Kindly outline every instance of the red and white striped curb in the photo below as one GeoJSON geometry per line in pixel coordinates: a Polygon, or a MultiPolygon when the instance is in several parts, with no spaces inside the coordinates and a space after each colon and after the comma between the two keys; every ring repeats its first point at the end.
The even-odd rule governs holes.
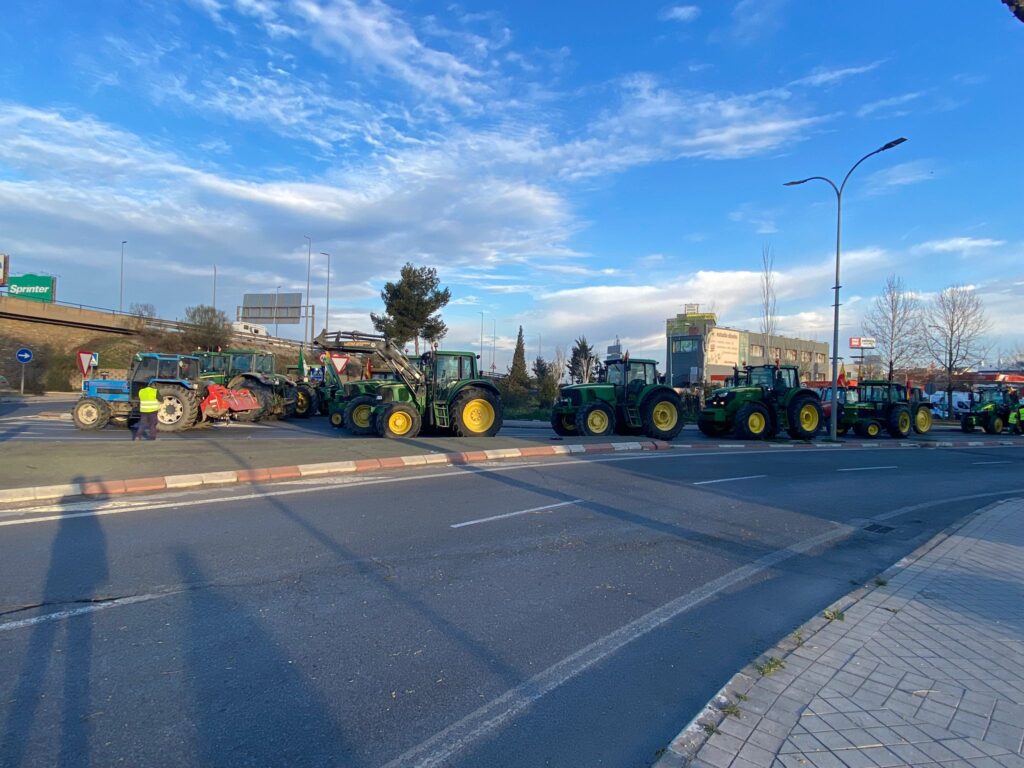
{"type": "Polygon", "coordinates": [[[767,443],[756,441],[749,442],[676,444],[654,440],[642,441],[541,446],[416,455],[225,471],[119,480],[104,480],[0,490],[0,504],[45,501],[83,496],[107,496],[168,490],[191,489],[241,483],[253,483],[432,465],[461,465],[506,459],[550,457],[554,456],[682,449],[718,449],[737,450],[849,448],[893,449],[898,448],[947,448],[1024,446],[1024,440],[948,441],[844,441],[840,443],[812,442],[767,443]]]}
{"type": "Polygon", "coordinates": [[[295,465],[255,469],[246,469],[123,480],[105,480],[0,490],[0,503],[15,503],[61,499],[83,496],[106,496],[167,490],[192,489],[240,483],[254,483],[431,465],[461,465],[508,459],[671,449],[673,444],[661,441],[626,442],[541,446],[430,454],[295,465]]]}

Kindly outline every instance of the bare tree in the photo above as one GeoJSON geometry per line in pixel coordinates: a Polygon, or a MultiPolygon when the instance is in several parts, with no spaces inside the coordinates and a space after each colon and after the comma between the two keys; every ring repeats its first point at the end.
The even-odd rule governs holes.
{"type": "Polygon", "coordinates": [[[887,370],[887,376],[890,381],[894,380],[895,370],[909,367],[920,358],[923,351],[920,302],[905,287],[902,279],[895,275],[890,275],[886,280],[882,293],[876,298],[864,318],[863,325],[868,335],[875,338],[877,351],[887,370]]]}
{"type": "Polygon", "coordinates": [[[965,286],[950,286],[940,292],[923,314],[923,340],[929,356],[943,369],[946,375],[947,413],[952,415],[953,374],[977,364],[987,352],[983,338],[990,328],[990,323],[986,315],[982,301],[974,290],[965,286]]]}
{"type": "Polygon", "coordinates": [[[762,248],[762,267],[760,279],[761,313],[760,321],[761,331],[764,338],[764,345],[765,355],[770,361],[771,347],[771,340],[775,333],[777,321],[774,258],[771,245],[766,243],[762,248]]]}
{"type": "Polygon", "coordinates": [[[556,381],[560,384],[563,380],[566,369],[567,359],[565,351],[563,347],[557,346],[555,350],[554,358],[552,362],[552,366],[556,376],[556,381]]]}

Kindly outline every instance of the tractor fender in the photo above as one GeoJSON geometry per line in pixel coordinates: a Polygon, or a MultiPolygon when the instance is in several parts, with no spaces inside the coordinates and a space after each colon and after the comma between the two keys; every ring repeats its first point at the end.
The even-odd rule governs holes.
{"type": "Polygon", "coordinates": [[[800,387],[789,391],[782,404],[784,407],[788,407],[789,403],[795,398],[799,396],[810,396],[820,403],[821,399],[817,392],[808,388],[800,387]]]}
{"type": "Polygon", "coordinates": [[[465,382],[460,386],[451,392],[448,399],[448,403],[454,402],[455,398],[463,391],[467,388],[471,387],[485,390],[490,392],[500,399],[500,393],[496,386],[491,382],[483,379],[473,379],[465,382]]]}
{"type": "Polygon", "coordinates": [[[155,378],[148,381],[150,386],[158,385],[158,384],[179,386],[189,390],[196,389],[196,384],[189,380],[181,379],[167,379],[155,378]]]}

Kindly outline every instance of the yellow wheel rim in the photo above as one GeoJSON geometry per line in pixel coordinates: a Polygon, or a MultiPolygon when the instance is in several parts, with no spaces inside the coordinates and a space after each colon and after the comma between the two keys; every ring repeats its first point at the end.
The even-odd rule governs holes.
{"type": "Polygon", "coordinates": [[[993,428],[994,432],[999,433],[1003,431],[1004,425],[1003,421],[1000,417],[996,417],[993,421],[993,428]]]}
{"type": "Polygon", "coordinates": [[[901,413],[899,420],[899,428],[901,432],[908,432],[911,427],[911,422],[909,413],[901,413]]]}
{"type": "Polygon", "coordinates": [[[368,428],[371,421],[372,407],[367,404],[359,406],[352,411],[352,420],[355,425],[361,428],[368,428]]]}
{"type": "Polygon", "coordinates": [[[932,418],[931,411],[927,408],[920,408],[917,412],[915,417],[917,429],[921,432],[928,432],[932,424],[932,418]]]}
{"type": "Polygon", "coordinates": [[[496,417],[494,408],[488,400],[481,398],[470,400],[464,407],[462,414],[463,423],[468,430],[477,433],[483,433],[487,431],[494,425],[496,417]]]}
{"type": "Polygon", "coordinates": [[[807,431],[816,431],[819,425],[819,419],[818,410],[812,404],[808,403],[803,406],[799,413],[799,419],[802,428],[807,431]]]}
{"type": "Polygon", "coordinates": [[[652,420],[654,424],[659,430],[666,431],[673,429],[676,425],[678,421],[678,413],[676,408],[669,402],[661,402],[654,406],[652,414],[652,420]]]}
{"type": "Polygon", "coordinates": [[[872,437],[876,437],[879,433],[879,426],[876,424],[870,424],[867,428],[867,434],[872,437]]]}
{"type": "Polygon", "coordinates": [[[79,420],[86,424],[92,424],[98,422],[98,409],[93,403],[88,403],[78,409],[79,420]]]}
{"type": "Polygon", "coordinates": [[[388,426],[391,432],[396,435],[403,435],[409,432],[412,426],[412,419],[405,411],[394,411],[388,418],[388,426]]]}
{"type": "Polygon", "coordinates": [[[332,413],[330,417],[330,421],[332,425],[336,427],[340,426],[343,422],[343,418],[342,414],[336,413],[332,413]]]}
{"type": "Polygon", "coordinates": [[[587,424],[590,431],[597,434],[603,433],[608,429],[609,421],[606,413],[600,410],[595,410],[587,415],[587,424]]]}
{"type": "Polygon", "coordinates": [[[766,421],[763,414],[759,412],[753,412],[748,417],[748,423],[747,421],[748,430],[753,434],[762,434],[766,425],[766,421]]]}

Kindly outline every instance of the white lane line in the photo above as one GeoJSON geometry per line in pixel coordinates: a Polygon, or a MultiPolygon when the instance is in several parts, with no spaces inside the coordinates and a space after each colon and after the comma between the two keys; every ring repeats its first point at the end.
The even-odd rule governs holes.
{"type": "Polygon", "coordinates": [[[15,630],[36,625],[42,623],[61,620],[114,607],[129,605],[149,601],[180,593],[176,591],[171,592],[147,594],[122,598],[103,602],[93,603],[79,607],[42,615],[30,618],[3,623],[0,623],[0,632],[15,630]]]}
{"type": "Polygon", "coordinates": [[[976,461],[971,463],[974,465],[983,465],[1004,464],[1009,464],[1013,462],[1007,461],[976,461]]]}
{"type": "Polygon", "coordinates": [[[530,514],[576,504],[582,503],[583,499],[574,499],[574,500],[553,504],[512,512],[463,522],[451,525],[449,526],[454,529],[504,519],[521,515],[530,514]]]}
{"type": "Polygon", "coordinates": [[[749,564],[736,569],[677,598],[627,624],[563,659],[387,763],[383,768],[425,768],[447,764],[453,758],[507,723],[546,695],[617,652],[626,645],[714,597],[721,592],[752,578],[795,556],[846,537],[856,529],[846,525],[840,525],[825,532],[764,556],[749,564]]]}
{"type": "Polygon", "coordinates": [[[874,471],[879,470],[897,469],[898,465],[889,465],[885,466],[858,467],[854,468],[842,468],[835,470],[839,472],[874,471]]]}
{"type": "Polygon", "coordinates": [[[691,483],[694,485],[703,485],[746,480],[763,478],[767,476],[762,474],[761,475],[757,475],[734,477],[702,481],[691,483]]]}

